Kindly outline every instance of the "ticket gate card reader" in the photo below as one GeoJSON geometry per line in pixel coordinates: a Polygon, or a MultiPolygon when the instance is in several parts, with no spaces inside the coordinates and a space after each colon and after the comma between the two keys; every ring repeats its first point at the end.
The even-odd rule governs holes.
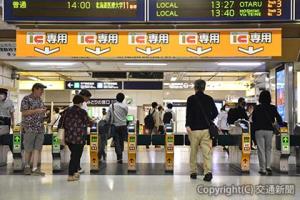
{"type": "Polygon", "coordinates": [[[136,126],[134,124],[130,124],[128,127],[128,171],[134,172],[135,170],[136,172],[136,161],[137,143],[137,138],[135,130],[136,126]]]}
{"type": "Polygon", "coordinates": [[[230,165],[235,168],[239,170],[243,173],[249,173],[250,169],[250,165],[251,145],[251,129],[250,124],[248,121],[244,120],[239,120],[235,122],[235,126],[232,126],[230,131],[228,132],[231,134],[240,135],[241,140],[240,145],[236,146],[230,146],[229,149],[229,155],[230,165]]]}
{"type": "MultiPolygon", "coordinates": [[[[282,173],[288,173],[289,169],[288,158],[289,160],[290,152],[290,136],[288,132],[288,128],[286,127],[281,127],[280,130],[280,137],[279,135],[280,143],[280,152],[278,149],[274,148],[273,149],[273,158],[272,167],[282,173]]],[[[278,140],[278,137],[277,138],[278,140]]]]}
{"type": "Polygon", "coordinates": [[[62,170],[61,152],[61,139],[59,137],[57,132],[53,132],[52,139],[52,155],[53,159],[52,166],[53,172],[59,171],[62,170]]]}
{"type": "Polygon", "coordinates": [[[99,161],[98,154],[99,148],[98,144],[100,138],[98,136],[98,130],[96,122],[95,124],[94,123],[91,129],[90,138],[90,172],[95,172],[99,171],[99,161]]]}
{"type": "Polygon", "coordinates": [[[244,172],[249,172],[250,170],[250,162],[251,146],[251,138],[250,134],[247,133],[242,135],[242,149],[241,166],[241,171],[244,172]]]}
{"type": "Polygon", "coordinates": [[[175,141],[173,125],[172,124],[168,124],[166,125],[165,126],[166,133],[165,138],[165,171],[168,172],[173,172],[174,170],[174,139],[175,141]]]}
{"type": "Polygon", "coordinates": [[[23,169],[22,151],[21,146],[22,142],[22,138],[20,133],[18,132],[14,133],[13,134],[13,166],[13,171],[22,171],[23,169]]]}

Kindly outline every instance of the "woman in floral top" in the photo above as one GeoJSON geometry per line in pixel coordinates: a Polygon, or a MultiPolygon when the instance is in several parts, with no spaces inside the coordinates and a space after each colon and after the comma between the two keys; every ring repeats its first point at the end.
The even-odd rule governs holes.
{"type": "Polygon", "coordinates": [[[61,119],[59,123],[59,127],[65,128],[65,141],[69,148],[71,152],[71,156],[69,166],[69,174],[68,181],[75,181],[79,180],[79,175],[78,170],[80,165],[80,161],[85,143],[86,139],[87,132],[87,128],[89,124],[89,118],[87,112],[81,108],[82,104],[84,101],[83,97],[76,95],[73,99],[73,106],[65,110],[62,114],[61,119]]]}

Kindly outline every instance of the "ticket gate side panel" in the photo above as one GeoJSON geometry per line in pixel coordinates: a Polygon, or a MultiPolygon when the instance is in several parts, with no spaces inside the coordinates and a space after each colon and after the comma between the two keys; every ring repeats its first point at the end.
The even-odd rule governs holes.
{"type": "Polygon", "coordinates": [[[128,171],[131,172],[135,172],[136,170],[136,164],[137,146],[137,138],[136,134],[135,129],[136,126],[133,124],[128,126],[128,171]]]}

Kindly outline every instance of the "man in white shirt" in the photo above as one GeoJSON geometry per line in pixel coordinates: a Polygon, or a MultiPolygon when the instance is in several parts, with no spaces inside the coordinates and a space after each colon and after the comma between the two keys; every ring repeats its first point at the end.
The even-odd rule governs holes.
{"type": "Polygon", "coordinates": [[[117,160],[120,165],[121,163],[122,165],[123,161],[124,141],[127,136],[127,124],[128,106],[123,102],[126,96],[122,93],[118,93],[116,97],[117,101],[117,102],[110,105],[109,110],[109,111],[106,116],[106,120],[112,124],[114,125],[113,129],[113,135],[115,143],[115,151],[117,155],[117,160]]]}

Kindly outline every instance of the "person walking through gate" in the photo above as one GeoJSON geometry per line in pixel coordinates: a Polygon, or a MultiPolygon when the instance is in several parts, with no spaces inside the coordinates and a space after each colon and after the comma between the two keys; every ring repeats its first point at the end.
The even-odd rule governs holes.
{"type": "Polygon", "coordinates": [[[218,115],[218,111],[215,105],[213,98],[205,94],[204,94],[206,82],[200,79],[194,82],[195,95],[190,96],[187,100],[186,121],[186,128],[190,142],[190,146],[191,150],[190,155],[190,168],[191,172],[190,176],[192,180],[197,178],[197,160],[198,146],[200,145],[203,156],[204,161],[203,166],[205,175],[203,180],[208,182],[212,180],[212,141],[210,137],[208,120],[213,121],[218,115]]]}
{"type": "Polygon", "coordinates": [[[276,118],[277,123],[281,125],[283,124],[282,118],[279,114],[275,105],[271,105],[271,95],[269,91],[262,91],[259,97],[259,105],[255,107],[252,117],[253,122],[253,126],[255,133],[258,150],[259,165],[260,167],[259,173],[262,175],[267,175],[265,174],[272,175],[271,162],[272,141],[274,130],[274,124],[276,118]]]}

